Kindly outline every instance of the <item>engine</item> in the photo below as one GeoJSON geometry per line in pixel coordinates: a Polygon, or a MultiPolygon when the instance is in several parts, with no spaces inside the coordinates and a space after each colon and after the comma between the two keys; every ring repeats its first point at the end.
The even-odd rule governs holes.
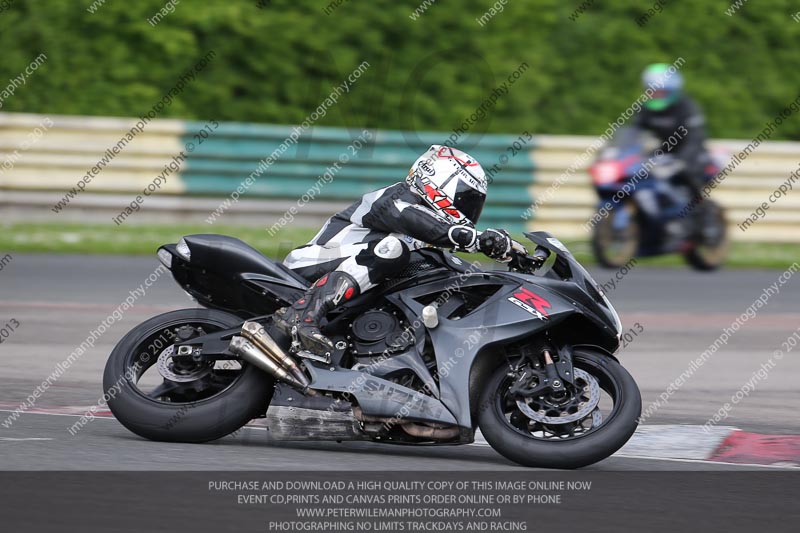
{"type": "Polygon", "coordinates": [[[404,322],[393,313],[383,310],[373,310],[365,313],[354,320],[351,327],[351,333],[348,337],[348,341],[352,345],[351,352],[358,357],[370,357],[382,354],[389,354],[402,352],[413,345],[414,337],[410,330],[407,331],[404,322]]]}

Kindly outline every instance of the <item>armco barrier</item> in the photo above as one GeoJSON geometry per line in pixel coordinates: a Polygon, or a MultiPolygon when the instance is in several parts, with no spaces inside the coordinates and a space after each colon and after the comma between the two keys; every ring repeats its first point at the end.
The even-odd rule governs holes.
{"type": "MultiPolygon", "coordinates": [[[[24,151],[18,146],[46,117],[42,115],[0,113],[0,209],[4,221],[50,220],[55,221],[93,220],[107,223],[147,186],[188,142],[198,143],[195,136],[207,123],[172,120],[152,120],[60,213],[50,210],[138,120],[94,117],[50,116],[53,125],[24,151]]],[[[469,151],[489,169],[496,165],[487,205],[481,226],[502,226],[512,230],[545,229],[565,238],[587,238],[583,224],[591,217],[596,200],[584,167],[578,170],[527,219],[523,216],[532,204],[595,140],[591,137],[537,135],[514,157],[506,150],[519,136],[486,134],[469,151]]],[[[171,174],[156,195],[149,197],[131,223],[154,222],[204,222],[212,211],[292,133],[293,126],[222,123],[186,159],[177,174],[171,174]]],[[[251,224],[270,227],[294,204],[343,153],[351,154],[346,147],[361,134],[361,130],[315,127],[308,130],[271,165],[241,199],[217,218],[220,224],[251,224]]],[[[745,240],[800,241],[800,194],[793,191],[772,205],[766,216],[743,233],[736,226],[796,169],[800,160],[800,142],[769,142],[761,144],[712,194],[728,209],[732,237],[745,240]]],[[[412,161],[431,144],[444,142],[450,133],[421,133],[375,130],[372,143],[352,157],[313,201],[298,211],[294,225],[314,225],[364,192],[404,178],[412,161]]],[[[738,153],[748,142],[724,139],[711,144],[738,153]]]]}
{"type": "MultiPolygon", "coordinates": [[[[800,163],[800,142],[761,142],[711,193],[711,197],[726,207],[731,235],[736,240],[788,242],[800,242],[800,182],[795,182],[794,190],[771,205],[765,217],[743,232],[736,225],[744,220],[761,202],[768,202],[769,195],[795,171],[800,163]]],[[[530,223],[530,227],[542,227],[564,238],[588,238],[584,225],[592,216],[597,202],[588,173],[585,164],[557,188],[557,193],[550,195],[550,200],[537,209],[530,223]]],[[[594,137],[541,135],[536,137],[536,147],[534,158],[537,170],[535,183],[530,192],[535,198],[542,197],[565,170],[578,160],[594,141],[594,137]]],[[[739,140],[714,140],[709,145],[710,149],[721,149],[731,154],[737,154],[750,142],[739,140]]]]}
{"type": "MultiPolygon", "coordinates": [[[[113,158],[64,211],[47,215],[57,220],[74,212],[121,211],[132,196],[140,193],[181,150],[187,155],[177,175],[168,175],[166,185],[142,205],[142,210],[157,211],[148,221],[175,214],[181,219],[203,220],[258,167],[261,160],[271,154],[292,134],[293,126],[222,123],[200,144],[196,136],[208,123],[158,120],[151,122],[113,158]],[[191,141],[196,146],[190,154],[186,147],[191,141]]],[[[367,191],[404,179],[412,162],[432,143],[443,143],[449,134],[371,131],[372,140],[354,155],[347,147],[362,134],[362,130],[315,127],[305,131],[263,173],[236,204],[218,218],[221,223],[241,222],[244,213],[267,228],[316,183],[321,175],[345,153],[350,159],[337,172],[332,182],[323,186],[314,201],[298,211],[299,222],[316,223],[322,216],[348,204],[367,191]]],[[[18,204],[32,208],[37,196],[54,203],[70,190],[138,120],[129,119],[51,116],[54,125],[31,147],[19,153],[13,166],[0,174],[0,188],[4,191],[9,209],[18,204]]],[[[530,153],[531,140],[520,152],[506,161],[507,148],[519,137],[510,135],[485,135],[469,151],[489,168],[496,163],[498,171],[493,171],[490,199],[481,222],[520,231],[525,223],[518,215],[532,202],[527,189],[534,179],[530,153]]],[[[0,114],[0,163],[16,149],[20,140],[42,121],[43,115],[0,114]]],[[[24,216],[17,208],[13,216],[24,216]]]]}

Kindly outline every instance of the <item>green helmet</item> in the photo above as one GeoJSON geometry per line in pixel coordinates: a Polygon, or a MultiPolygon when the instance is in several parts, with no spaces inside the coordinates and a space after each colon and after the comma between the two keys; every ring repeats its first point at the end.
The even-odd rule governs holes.
{"type": "Polygon", "coordinates": [[[644,71],[642,75],[642,80],[645,90],[651,90],[653,95],[643,104],[649,109],[655,111],[660,111],[666,109],[677,101],[680,97],[683,84],[683,79],[681,75],[672,65],[661,63],[656,63],[648,66],[644,71]]]}

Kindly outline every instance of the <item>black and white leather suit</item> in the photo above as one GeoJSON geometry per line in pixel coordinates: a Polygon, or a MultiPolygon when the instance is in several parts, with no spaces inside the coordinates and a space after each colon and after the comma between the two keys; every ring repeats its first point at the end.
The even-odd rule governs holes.
{"type": "Polygon", "coordinates": [[[339,271],[347,273],[357,281],[361,293],[374,287],[407,265],[410,251],[428,246],[467,251],[476,251],[478,247],[478,233],[468,220],[458,224],[448,222],[425,203],[422,197],[411,189],[405,181],[366,194],[347,208],[331,217],[309,243],[292,251],[284,261],[285,265],[307,279],[316,280],[328,272],[339,271]]]}

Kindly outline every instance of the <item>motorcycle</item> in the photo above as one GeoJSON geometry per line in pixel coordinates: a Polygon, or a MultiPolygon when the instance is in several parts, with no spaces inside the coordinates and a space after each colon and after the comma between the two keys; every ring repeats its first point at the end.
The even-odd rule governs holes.
{"type": "MultiPolygon", "coordinates": [[[[655,141],[634,128],[621,128],[601,151],[589,169],[599,200],[596,212],[592,219],[592,250],[598,262],[606,268],[621,268],[634,258],[680,253],[690,266],[698,270],[714,270],[721,266],[726,259],[729,243],[725,213],[722,207],[711,199],[693,200],[691,189],[685,184],[672,182],[677,173],[675,161],[668,153],[652,156],[653,151],[647,148],[655,141]]],[[[718,151],[711,153],[705,170],[706,180],[713,179],[724,165],[725,154],[718,151]]]]}
{"type": "Polygon", "coordinates": [[[169,311],[134,327],[114,348],[105,367],[104,386],[112,413],[130,431],[151,440],[199,443],[221,438],[262,417],[273,440],[364,441],[399,444],[454,445],[473,443],[478,429],[493,448],[511,461],[530,467],[577,468],[597,462],[615,453],[633,435],[641,409],[640,390],[613,354],[620,346],[621,326],[618,314],[591,276],[560,241],[544,231],[525,234],[536,246],[532,255],[517,245],[506,270],[485,271],[453,254],[433,248],[412,251],[411,262],[399,276],[329,312],[323,329],[335,344],[333,352],[315,355],[301,350],[273,324],[272,313],[300,298],[311,283],[280,263],[272,261],[242,241],[222,235],[190,235],[158,249],[158,258],[171,272],[176,282],[204,307],[169,311]]]}

